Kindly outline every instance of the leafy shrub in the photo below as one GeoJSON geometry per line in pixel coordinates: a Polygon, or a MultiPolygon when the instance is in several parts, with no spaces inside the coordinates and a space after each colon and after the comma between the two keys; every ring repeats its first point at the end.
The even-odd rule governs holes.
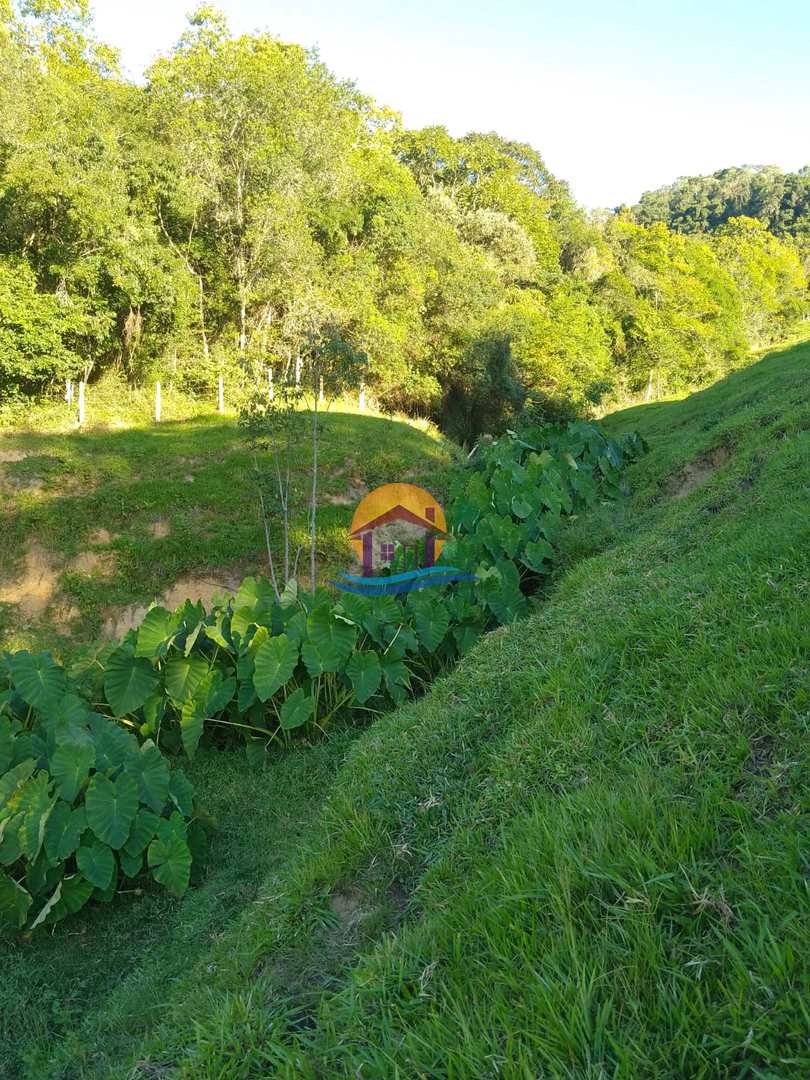
{"type": "Polygon", "coordinates": [[[562,428],[538,426],[517,433],[510,431],[494,442],[477,446],[471,472],[461,476],[452,492],[448,512],[455,533],[443,550],[443,560],[478,574],[476,584],[459,586],[457,591],[470,602],[475,600],[490,612],[484,626],[509,622],[527,611],[528,597],[550,572],[563,519],[592,505],[599,498],[615,498],[622,490],[622,467],[645,448],[642,439],[631,432],[617,440],[607,438],[594,423],[575,421],[562,428]]]}
{"type": "Polygon", "coordinates": [[[193,788],[181,770],[172,768],[151,739],[140,743],[132,732],[92,709],[76,684],[48,653],[36,655],[23,651],[0,658],[0,868],[0,931],[32,930],[80,910],[92,898],[111,900],[121,879],[137,879],[148,874],[175,895],[181,895],[188,885],[191,863],[193,788]]]}

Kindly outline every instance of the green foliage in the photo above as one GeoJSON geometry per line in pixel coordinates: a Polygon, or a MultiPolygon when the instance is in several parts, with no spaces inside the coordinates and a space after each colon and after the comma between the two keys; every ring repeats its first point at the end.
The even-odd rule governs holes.
{"type": "MultiPolygon", "coordinates": [[[[165,845],[148,858],[153,877],[179,896],[187,885],[191,856],[187,838],[193,817],[193,794],[189,783],[178,769],[173,771],[152,740],[140,742],[112,718],[93,711],[77,681],[65,673],[46,652],[35,656],[21,652],[0,658],[0,929],[7,933],[49,925],[79,910],[91,899],[109,900],[122,882],[142,877],[141,853],[156,836],[165,845]]],[[[127,689],[119,699],[116,680],[113,696],[130,711],[135,700],[127,689]]],[[[111,655],[112,672],[119,672],[121,649],[111,655]]]]}
{"type": "Polygon", "coordinates": [[[263,33],[232,36],[224,18],[208,5],[195,12],[176,47],[152,66],[142,87],[123,80],[110,51],[94,41],[87,11],[39,2],[10,20],[0,48],[6,78],[0,88],[0,391],[6,401],[44,390],[53,393],[64,378],[121,367],[132,384],[156,375],[186,390],[209,392],[221,374],[232,396],[265,393],[267,367],[281,380],[301,357],[313,373],[351,355],[368,359],[349,382],[353,392],[363,380],[382,407],[433,416],[465,441],[510,427],[526,400],[548,420],[590,415],[611,394],[680,390],[704,382],[741,361],[749,345],[772,340],[806,310],[804,278],[791,245],[719,244],[716,250],[680,233],[713,230],[744,213],[780,235],[807,242],[807,175],[730,169],[708,182],[687,181],[641,201],[634,233],[624,211],[603,224],[589,219],[533,147],[488,132],[453,138],[440,126],[405,132],[395,117],[337,78],[308,51],[263,33]]]}
{"type": "Polygon", "coordinates": [[[680,233],[711,232],[739,217],[755,218],[774,235],[799,239],[810,237],[810,168],[805,167],[794,173],[784,172],[776,166],[757,168],[749,166],[723,169],[709,176],[683,177],[671,185],[644,194],[634,212],[638,221],[644,225],[661,221],[680,233]]]}
{"type": "MultiPolygon", "coordinates": [[[[75,688],[48,656],[19,653],[8,658],[18,694],[34,708],[48,709],[72,722],[84,715],[83,693],[148,740],[135,754],[132,734],[99,718],[96,743],[58,749],[49,764],[53,783],[68,802],[83,792],[88,824],[98,841],[126,854],[123,871],[139,853],[127,845],[144,807],[160,816],[169,802],[188,817],[191,795],[169,770],[157,747],[193,758],[201,744],[219,745],[235,736],[243,738],[250,761],[274,741],[300,729],[325,728],[336,714],[358,708],[375,714],[402,702],[463,654],[483,631],[527,613],[530,596],[549,572],[563,521],[598,500],[620,494],[622,467],[644,447],[634,436],[611,441],[594,424],[575,422],[564,428],[534,427],[480,444],[459,477],[447,507],[452,532],[443,556],[446,563],[468,569],[478,580],[397,597],[305,592],[292,581],[280,594],[267,579],[247,577],[232,600],[208,610],[189,601],[172,613],[157,605],[118,646],[104,648],[75,688]]],[[[6,733],[0,729],[0,762],[11,757],[6,733]]],[[[93,848],[81,857],[96,866],[93,848]]]]}

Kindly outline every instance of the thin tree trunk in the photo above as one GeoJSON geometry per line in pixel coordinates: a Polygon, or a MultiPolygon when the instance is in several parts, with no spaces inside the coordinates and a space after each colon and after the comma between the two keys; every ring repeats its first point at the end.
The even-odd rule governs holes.
{"type": "Polygon", "coordinates": [[[205,322],[204,299],[204,285],[202,275],[198,275],[198,283],[199,287],[198,294],[198,302],[203,354],[206,363],[209,358],[209,346],[205,322]]]}
{"type": "Polygon", "coordinates": [[[311,591],[314,592],[316,587],[316,519],[318,464],[318,391],[314,385],[313,390],[314,402],[312,416],[312,477],[310,534],[310,575],[311,591]]]}

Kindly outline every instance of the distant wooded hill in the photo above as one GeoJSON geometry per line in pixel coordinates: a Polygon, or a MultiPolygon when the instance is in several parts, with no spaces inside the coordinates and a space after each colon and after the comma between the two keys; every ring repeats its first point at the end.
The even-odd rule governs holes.
{"type": "Polygon", "coordinates": [[[775,236],[788,236],[810,244],[810,165],[795,172],[786,172],[775,166],[742,166],[726,168],[707,176],[681,177],[671,184],[644,194],[633,210],[636,222],[646,225],[661,221],[671,229],[684,233],[710,233],[734,217],[745,216],[761,221],[775,236]]]}

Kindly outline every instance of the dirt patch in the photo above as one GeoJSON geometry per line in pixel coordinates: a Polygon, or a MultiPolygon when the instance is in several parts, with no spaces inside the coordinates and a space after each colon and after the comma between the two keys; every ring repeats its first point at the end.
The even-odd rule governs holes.
{"type": "MultiPolygon", "coordinates": [[[[184,576],[156,597],[156,602],[172,612],[187,600],[194,602],[201,601],[206,608],[210,608],[215,598],[229,596],[236,591],[249,570],[243,561],[229,567],[214,569],[204,574],[184,576]]],[[[127,631],[140,625],[149,608],[148,603],[131,604],[121,609],[108,609],[102,628],[102,636],[107,639],[121,638],[127,631]]]]}
{"type": "Polygon", "coordinates": [[[326,495],[326,501],[333,505],[355,505],[369,493],[369,488],[362,480],[352,477],[349,481],[345,492],[330,495],[326,495]]]}
{"type": "Polygon", "coordinates": [[[101,571],[106,575],[112,572],[115,562],[115,555],[111,552],[84,551],[69,562],[67,569],[74,572],[89,574],[95,571],[101,571]]]}
{"type": "Polygon", "coordinates": [[[114,534],[111,534],[107,529],[102,527],[93,531],[88,538],[90,543],[100,545],[109,544],[114,538],[114,534]]]}
{"type": "Polygon", "coordinates": [[[28,457],[31,452],[19,449],[10,449],[6,450],[0,450],[0,463],[9,463],[21,461],[28,457]]]}
{"type": "Polygon", "coordinates": [[[18,605],[20,615],[27,620],[33,620],[42,615],[50,604],[57,590],[59,575],[52,554],[36,542],[32,542],[26,551],[22,573],[15,581],[0,585],[0,601],[18,605]]]}
{"type": "Polygon", "coordinates": [[[164,518],[160,518],[149,525],[149,532],[154,539],[161,539],[167,537],[171,531],[171,527],[169,521],[164,518]]]}
{"type": "Polygon", "coordinates": [[[348,929],[356,925],[368,914],[363,906],[363,897],[359,890],[352,887],[348,887],[344,889],[335,889],[330,898],[330,905],[331,909],[338,919],[342,928],[348,929]]]}
{"type": "Polygon", "coordinates": [[[728,461],[731,455],[731,450],[725,446],[720,446],[704,453],[688,465],[669,481],[667,488],[668,494],[675,500],[683,499],[705,483],[719,467],[728,461]]]}

